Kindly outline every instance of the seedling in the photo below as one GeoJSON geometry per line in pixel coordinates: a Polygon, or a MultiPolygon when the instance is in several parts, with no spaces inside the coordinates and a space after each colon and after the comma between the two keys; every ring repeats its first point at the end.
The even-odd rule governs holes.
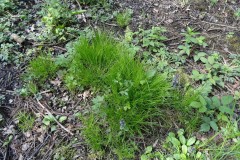
{"type": "Polygon", "coordinates": [[[35,117],[32,115],[28,113],[24,112],[20,112],[17,116],[18,122],[18,126],[22,132],[25,132],[32,129],[33,125],[35,121],[35,117]]]}
{"type": "Polygon", "coordinates": [[[132,17],[133,11],[131,9],[127,9],[121,12],[116,13],[116,19],[117,23],[120,27],[124,27],[128,26],[131,20],[131,15],[132,17]]]}

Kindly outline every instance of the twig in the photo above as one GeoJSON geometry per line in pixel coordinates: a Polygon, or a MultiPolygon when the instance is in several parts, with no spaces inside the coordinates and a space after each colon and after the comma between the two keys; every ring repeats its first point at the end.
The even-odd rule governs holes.
{"type": "Polygon", "coordinates": [[[231,26],[225,24],[215,23],[205,21],[201,21],[201,22],[213,25],[217,25],[218,26],[230,28],[235,29],[239,29],[239,27],[231,26]]]}
{"type": "Polygon", "coordinates": [[[39,100],[37,100],[38,104],[44,109],[48,112],[49,115],[53,117],[54,120],[60,127],[71,135],[73,136],[74,134],[66,128],[60,123],[57,121],[57,120],[47,108],[41,104],[39,100]]]}

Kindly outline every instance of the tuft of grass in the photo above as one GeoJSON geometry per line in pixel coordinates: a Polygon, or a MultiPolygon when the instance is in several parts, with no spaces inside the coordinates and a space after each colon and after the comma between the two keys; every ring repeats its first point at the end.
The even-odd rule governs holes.
{"type": "Polygon", "coordinates": [[[18,112],[17,118],[19,122],[18,121],[18,126],[22,132],[25,132],[32,129],[33,125],[35,121],[34,115],[33,117],[31,114],[24,112],[20,112],[19,114],[18,112]]]}
{"type": "Polygon", "coordinates": [[[155,70],[146,67],[138,60],[134,59],[126,48],[108,36],[102,33],[97,33],[95,37],[90,40],[86,38],[82,37],[76,46],[76,50],[73,55],[73,59],[70,65],[69,73],[75,81],[76,85],[82,85],[86,87],[94,87],[100,89],[103,96],[96,97],[93,101],[94,104],[92,110],[89,110],[90,114],[86,115],[81,119],[85,127],[83,128],[82,132],[87,142],[94,151],[103,151],[107,148],[115,152],[120,159],[134,157],[134,152],[137,148],[131,139],[137,135],[142,136],[148,132],[148,127],[156,126],[158,120],[163,121],[167,118],[164,112],[165,109],[171,107],[176,104],[180,107],[186,107],[192,97],[187,94],[180,93],[170,86],[171,84],[164,75],[157,74],[155,70]]]}
{"type": "Polygon", "coordinates": [[[50,56],[46,55],[41,55],[39,56],[30,62],[27,74],[30,79],[32,79],[41,84],[42,83],[47,80],[47,78],[51,77],[55,74],[57,70],[57,66],[54,62],[50,56]]]}
{"type": "Polygon", "coordinates": [[[116,15],[116,19],[117,23],[120,27],[124,27],[128,26],[131,20],[131,19],[133,12],[131,9],[127,9],[121,12],[118,12],[116,15]]]}
{"type": "Polygon", "coordinates": [[[120,45],[114,40],[108,36],[104,34],[97,33],[95,37],[91,40],[81,37],[79,41],[75,47],[75,53],[72,58],[71,67],[70,65],[68,77],[75,77],[72,79],[76,81],[76,86],[79,85],[97,87],[104,86],[104,80],[109,70],[119,57],[122,49],[121,45],[120,45]]]}

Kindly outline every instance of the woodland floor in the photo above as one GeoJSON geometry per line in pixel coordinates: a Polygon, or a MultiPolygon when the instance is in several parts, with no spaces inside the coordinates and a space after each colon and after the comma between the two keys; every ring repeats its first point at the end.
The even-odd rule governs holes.
{"type": "MultiPolygon", "coordinates": [[[[65,45],[69,42],[77,39],[79,35],[74,35],[62,42],[54,41],[37,41],[36,37],[42,34],[42,28],[38,26],[41,16],[40,12],[42,1],[38,0],[28,1],[20,0],[15,2],[15,8],[4,12],[1,16],[1,23],[6,22],[3,18],[8,19],[8,26],[9,30],[3,33],[3,43],[11,44],[9,51],[9,55],[19,61],[12,63],[12,61],[0,60],[0,91],[1,101],[0,111],[2,118],[0,129],[0,146],[12,136],[11,142],[0,148],[0,159],[8,160],[39,159],[53,159],[53,156],[60,151],[59,146],[63,144],[70,145],[76,152],[74,159],[90,159],[89,154],[90,150],[82,137],[79,129],[83,125],[76,118],[74,114],[78,112],[84,112],[85,108],[91,106],[91,101],[94,96],[91,90],[86,90],[73,96],[63,87],[63,83],[58,77],[54,79],[49,80],[48,87],[41,89],[37,95],[40,101],[36,100],[36,96],[32,96],[25,98],[19,95],[18,92],[24,85],[21,78],[27,67],[28,63],[36,54],[40,50],[51,50],[54,54],[58,55],[66,53],[68,49],[65,45]],[[49,112],[54,115],[68,116],[67,121],[62,125],[57,125],[57,129],[53,132],[43,129],[42,116],[49,112]],[[32,129],[26,132],[19,130],[18,125],[17,114],[24,111],[32,113],[37,116],[32,129]],[[24,42],[18,44],[18,40],[11,38],[14,33],[24,39],[24,42]],[[23,19],[22,15],[28,17],[23,19]]],[[[217,51],[223,57],[226,63],[230,61],[227,57],[231,54],[235,54],[240,62],[240,18],[236,19],[234,16],[235,11],[240,7],[240,2],[236,1],[231,1],[219,0],[216,4],[212,5],[204,0],[195,0],[182,5],[178,0],[117,0],[112,3],[111,7],[106,10],[98,7],[97,18],[92,18],[91,14],[75,15],[78,23],[71,26],[77,30],[82,30],[85,28],[100,28],[106,31],[111,30],[116,35],[123,36],[125,29],[118,26],[112,14],[115,11],[119,11],[129,8],[133,10],[133,13],[129,27],[133,31],[138,31],[139,28],[146,29],[150,29],[154,26],[161,26],[166,27],[167,31],[164,35],[169,38],[163,43],[168,47],[169,51],[176,51],[184,38],[182,34],[189,25],[206,38],[207,47],[201,50],[207,52],[217,51]],[[228,40],[226,37],[229,33],[233,33],[237,37],[233,42],[228,40]]],[[[240,77],[235,75],[233,84],[227,81],[224,88],[219,87],[215,87],[210,95],[222,95],[229,94],[234,95],[235,92],[240,90],[240,77]]],[[[142,145],[142,154],[145,147],[154,144],[157,149],[160,144],[161,139],[165,139],[167,133],[162,131],[163,135],[136,140],[142,145]]],[[[193,62],[190,56],[183,68],[187,74],[191,74],[194,69],[201,69],[203,65],[193,62]]],[[[85,5],[78,6],[77,2],[69,2],[71,7],[91,10],[93,7],[85,5]]],[[[212,135],[215,133],[209,132],[199,137],[212,135]]],[[[238,117],[240,113],[239,107],[235,112],[238,117]]],[[[173,126],[170,130],[177,130],[177,126],[173,126]]],[[[199,82],[194,82],[195,87],[199,85],[199,82]]]]}

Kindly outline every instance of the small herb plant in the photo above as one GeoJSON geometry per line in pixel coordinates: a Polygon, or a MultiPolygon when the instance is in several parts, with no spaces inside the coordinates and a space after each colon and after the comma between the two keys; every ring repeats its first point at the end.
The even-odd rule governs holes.
{"type": "Polygon", "coordinates": [[[116,15],[116,19],[117,23],[120,27],[124,27],[128,26],[131,20],[131,15],[132,17],[133,11],[131,9],[127,9],[121,12],[117,12],[116,15]]]}
{"type": "Polygon", "coordinates": [[[149,160],[155,158],[164,159],[164,158],[163,154],[159,153],[161,152],[153,151],[153,147],[151,146],[147,146],[149,147],[146,147],[144,154],[141,155],[141,160],[149,160]]]}
{"type": "Polygon", "coordinates": [[[186,138],[184,134],[184,130],[182,129],[181,129],[177,132],[177,136],[172,132],[169,133],[164,146],[170,153],[166,157],[167,160],[179,160],[198,159],[202,159],[203,157],[203,153],[200,151],[198,151],[198,146],[200,145],[200,141],[196,140],[196,137],[186,138]]]}
{"type": "Polygon", "coordinates": [[[181,34],[185,37],[184,41],[184,45],[179,45],[178,47],[180,50],[180,54],[186,54],[188,56],[193,52],[193,48],[195,47],[202,46],[205,48],[207,45],[207,43],[205,43],[205,37],[201,36],[199,36],[199,33],[194,31],[192,28],[188,27],[187,26],[187,31],[181,34]]]}
{"type": "Polygon", "coordinates": [[[200,96],[199,97],[199,101],[194,101],[189,105],[192,106],[194,108],[198,109],[199,112],[204,114],[203,119],[202,117],[203,122],[200,130],[204,132],[208,132],[211,128],[216,131],[218,131],[218,127],[219,128],[217,124],[218,121],[228,122],[229,120],[228,115],[231,116],[233,115],[234,111],[235,104],[233,96],[227,95],[229,96],[224,96],[220,99],[215,96],[214,96],[211,98],[200,96]]]}
{"type": "Polygon", "coordinates": [[[17,117],[18,121],[18,125],[19,129],[23,132],[25,132],[32,129],[33,125],[35,121],[35,117],[32,115],[28,113],[24,112],[19,112],[21,113],[18,113],[17,117]]]}

